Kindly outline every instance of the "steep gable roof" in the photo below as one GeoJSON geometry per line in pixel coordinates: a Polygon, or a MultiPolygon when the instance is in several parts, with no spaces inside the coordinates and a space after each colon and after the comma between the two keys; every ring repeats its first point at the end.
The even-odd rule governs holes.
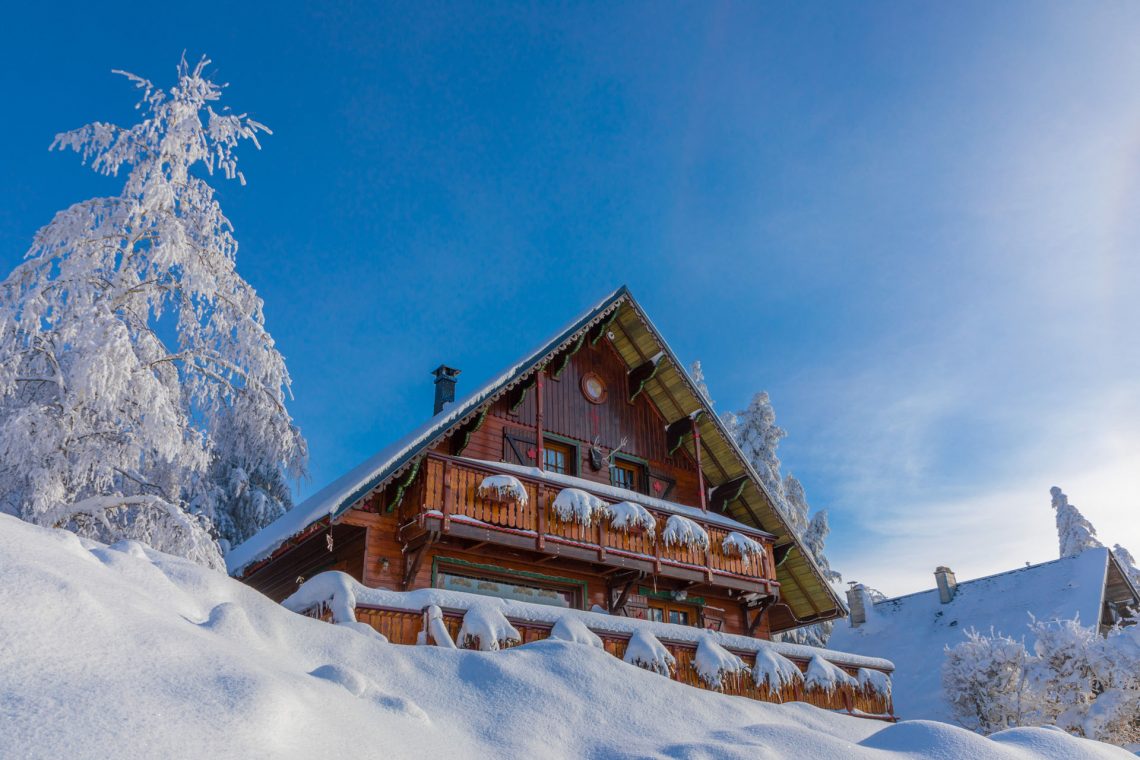
{"type": "MultiPolygon", "coordinates": [[[[778,570],[782,601],[772,610],[774,628],[779,630],[844,614],[846,610],[763,487],[761,481],[705,397],[698,390],[682,364],[624,285],[589,309],[479,390],[443,410],[403,439],[387,447],[313,495],[229,553],[226,560],[231,574],[240,575],[251,565],[271,556],[285,543],[318,521],[334,519],[408,469],[423,452],[462,427],[564,350],[593,334],[606,333],[632,372],[645,368],[641,386],[666,419],[675,421],[702,412],[697,418],[702,444],[702,467],[709,487],[737,480],[742,486],[727,508],[730,517],[774,534],[781,559],[778,570]]],[[[682,444],[694,454],[692,436],[682,444]]]]}

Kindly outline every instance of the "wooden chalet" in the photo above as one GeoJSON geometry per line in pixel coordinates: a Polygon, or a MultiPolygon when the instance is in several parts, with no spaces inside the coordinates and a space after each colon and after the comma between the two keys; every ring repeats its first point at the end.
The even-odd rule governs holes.
{"type": "Polygon", "coordinates": [[[230,572],[278,601],[290,595],[304,579],[326,570],[340,570],[366,587],[396,592],[429,589],[461,591],[578,610],[601,609],[613,615],[705,628],[761,639],[802,625],[843,617],[847,611],[771,501],[755,471],[629,290],[622,286],[485,387],[458,402],[453,401],[458,371],[443,365],[436,370],[436,415],[419,429],[337,480],[229,553],[230,572]],[[634,510],[631,520],[615,520],[615,503],[634,510]]]}

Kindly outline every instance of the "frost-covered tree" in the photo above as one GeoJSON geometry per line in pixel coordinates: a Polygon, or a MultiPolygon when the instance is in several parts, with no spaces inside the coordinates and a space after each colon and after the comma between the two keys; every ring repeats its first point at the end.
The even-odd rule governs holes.
{"type": "Polygon", "coordinates": [[[1080,512],[1075,505],[1070,504],[1067,497],[1059,487],[1053,486],[1050,491],[1052,498],[1052,506],[1055,512],[1061,558],[1075,556],[1086,550],[1103,546],[1096,537],[1096,530],[1092,525],[1080,512]]]}
{"type": "Polygon", "coordinates": [[[1026,671],[1029,663],[1029,655],[1022,642],[992,631],[987,635],[970,628],[964,632],[966,639],[952,648],[947,647],[942,670],[943,689],[954,716],[963,726],[986,734],[1007,728],[1025,725],[1025,717],[1036,708],[1026,671]]]}
{"type": "Polygon", "coordinates": [[[708,402],[710,406],[714,406],[703,372],[702,364],[700,360],[696,360],[690,366],[689,373],[698,390],[705,398],[708,402]]]}
{"type": "MultiPolygon", "coordinates": [[[[782,489],[784,500],[784,513],[792,529],[796,535],[803,536],[809,527],[809,521],[810,507],[807,500],[805,490],[802,484],[793,474],[790,473],[783,478],[782,489]]],[[[822,551],[822,539],[820,539],[820,548],[822,551]]]]}
{"type": "Polygon", "coordinates": [[[733,433],[743,452],[755,469],[769,494],[776,502],[777,508],[786,511],[782,482],[780,472],[780,461],[777,455],[778,444],[788,433],[775,423],[775,413],[767,392],[762,391],[755,394],[747,408],[737,414],[735,427],[733,433]]]}
{"type": "Polygon", "coordinates": [[[993,633],[986,636],[967,630],[965,641],[948,649],[943,669],[943,687],[957,717],[965,726],[987,733],[1007,727],[1053,725],[1077,735],[1124,746],[1140,743],[1140,626],[1116,626],[1105,636],[1099,635],[1096,626],[1083,627],[1078,620],[1030,620],[1029,627],[1035,639],[1032,654],[1018,641],[993,633]]]}
{"type": "Polygon", "coordinates": [[[1115,544],[1112,549],[1112,553],[1135,588],[1140,590],[1140,568],[1137,568],[1135,560],[1129,551],[1119,544],[1115,544]]]}
{"type": "Polygon", "coordinates": [[[101,540],[129,538],[221,568],[215,526],[236,541],[290,505],[284,478],[302,473],[306,445],[284,406],[290,383],[284,362],[264,324],[261,300],[235,270],[236,240],[206,178],[216,172],[241,180],[235,148],[266,128],[245,116],[214,111],[222,89],[204,75],[205,59],[196,66],[179,65],[177,85],[165,92],[142,78],[126,75],[141,91],[141,121],[126,128],[99,122],[57,136],[52,147],[74,150],[101,175],[127,175],[119,195],[81,202],[63,211],[38,232],[25,259],[0,286],[0,509],[36,523],[64,527],[101,540]]]}

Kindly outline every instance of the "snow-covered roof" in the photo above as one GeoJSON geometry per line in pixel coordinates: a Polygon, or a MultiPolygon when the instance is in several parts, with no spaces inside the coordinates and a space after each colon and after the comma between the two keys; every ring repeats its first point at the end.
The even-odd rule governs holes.
{"type": "Polygon", "coordinates": [[[1034,641],[1027,627],[1031,614],[1039,620],[1071,619],[1078,615],[1084,625],[1098,625],[1108,569],[1109,551],[1100,547],[1077,555],[960,583],[951,601],[942,605],[937,588],[878,602],[867,613],[867,622],[854,629],[845,621],[838,621],[828,645],[842,651],[874,656],[889,656],[898,668],[894,678],[895,713],[904,718],[952,720],[951,712],[941,693],[941,670],[945,648],[960,643],[969,627],[986,633],[991,629],[1019,640],[1023,638],[1029,648],[1034,641]]]}
{"type": "MultiPolygon", "coordinates": [[[[493,468],[517,473],[521,475],[572,488],[576,488],[604,496],[618,502],[628,501],[671,514],[686,517],[733,530],[743,530],[753,534],[772,535],[753,526],[747,525],[722,514],[693,507],[581,478],[542,470],[536,467],[498,462],[493,462],[493,468]]],[[[481,460],[463,457],[458,458],[476,464],[489,464],[481,460]]]]}
{"type": "Polygon", "coordinates": [[[630,294],[626,287],[622,286],[560,330],[487,384],[456,403],[450,405],[404,438],[383,449],[358,466],[320,490],[231,551],[226,558],[229,574],[238,574],[251,564],[269,556],[284,543],[317,521],[330,516],[335,517],[403,468],[448,430],[463,422],[487,401],[510,389],[526,370],[562,348],[580,331],[616,308],[630,294]]]}

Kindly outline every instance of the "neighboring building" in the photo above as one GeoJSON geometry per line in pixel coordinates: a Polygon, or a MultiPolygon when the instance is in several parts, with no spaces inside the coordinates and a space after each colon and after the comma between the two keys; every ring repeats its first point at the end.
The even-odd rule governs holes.
{"type": "Polygon", "coordinates": [[[788,527],[727,431],[629,291],[623,286],[485,387],[458,402],[453,401],[458,369],[437,368],[435,416],[411,435],[366,461],[233,550],[227,558],[231,573],[280,601],[297,587],[297,579],[328,569],[342,570],[368,587],[399,591],[431,587],[460,589],[580,609],[598,606],[612,613],[718,629],[766,638],[772,633],[845,615],[844,606],[788,527]],[[600,515],[559,518],[555,497],[572,487],[608,503],[631,502],[647,509],[653,520],[649,528],[616,528],[600,515]],[[490,493],[481,485],[494,475],[489,484],[517,482],[526,494],[490,493]],[[683,535],[693,525],[709,544],[662,541],[683,535]]]}
{"type": "Polygon", "coordinates": [[[463,400],[454,401],[458,370],[444,365],[435,370],[435,415],[417,430],[342,476],[229,553],[230,573],[299,611],[370,626],[394,642],[486,646],[496,634],[468,635],[490,604],[503,619],[504,646],[557,635],[559,621],[576,620],[599,637],[608,652],[642,666],[647,638],[659,637],[653,668],[685,683],[770,701],[805,700],[822,707],[890,717],[889,661],[769,641],[770,634],[844,616],[847,610],[784,519],[728,431],[631,294],[623,286],[501,375],[463,400]],[[310,596],[325,588],[341,588],[340,599],[310,596]],[[317,575],[333,569],[346,576],[317,575]]]}
{"type": "Polygon", "coordinates": [[[952,713],[941,688],[941,671],[945,649],[962,642],[964,630],[993,631],[1022,640],[1032,652],[1033,639],[1028,627],[1031,615],[1039,620],[1070,620],[1078,616],[1083,625],[1097,624],[1102,632],[1140,609],[1140,596],[1108,548],[1093,548],[1076,555],[960,583],[949,569],[941,566],[935,572],[935,589],[872,603],[865,589],[857,585],[848,592],[850,611],[849,625],[837,624],[827,646],[846,652],[890,658],[899,670],[892,683],[896,710],[901,718],[952,721],[952,713]]]}

